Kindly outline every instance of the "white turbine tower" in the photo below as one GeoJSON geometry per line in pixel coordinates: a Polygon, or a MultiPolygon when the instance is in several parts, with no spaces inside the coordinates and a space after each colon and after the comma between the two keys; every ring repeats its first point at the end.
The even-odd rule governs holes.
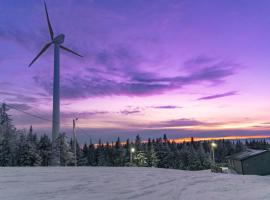
{"type": "Polygon", "coordinates": [[[60,53],[60,49],[67,51],[76,55],[82,57],[81,55],[73,51],[62,45],[63,41],[64,43],[65,35],[63,34],[59,34],[58,36],[54,37],[54,33],[50,22],[46,4],[44,1],[47,21],[50,35],[51,41],[45,45],[42,49],[29,65],[29,67],[50,47],[53,43],[54,47],[54,68],[53,89],[53,110],[52,131],[52,145],[53,149],[52,156],[52,165],[59,165],[60,161],[59,154],[57,149],[56,140],[58,138],[60,131],[60,53]]]}

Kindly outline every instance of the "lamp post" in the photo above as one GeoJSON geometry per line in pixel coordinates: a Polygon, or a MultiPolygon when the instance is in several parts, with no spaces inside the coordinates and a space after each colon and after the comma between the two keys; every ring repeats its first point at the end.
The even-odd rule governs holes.
{"type": "Polygon", "coordinates": [[[77,152],[76,148],[77,146],[76,131],[76,121],[78,121],[78,118],[74,119],[73,120],[73,142],[74,156],[74,165],[77,166],[77,156],[76,152],[77,152]]]}
{"type": "Polygon", "coordinates": [[[215,164],[215,149],[217,146],[218,145],[214,142],[211,143],[212,155],[212,160],[214,166],[215,164]]]}
{"type": "Polygon", "coordinates": [[[133,153],[135,152],[135,148],[133,147],[131,147],[130,152],[130,163],[133,163],[133,153]]]}

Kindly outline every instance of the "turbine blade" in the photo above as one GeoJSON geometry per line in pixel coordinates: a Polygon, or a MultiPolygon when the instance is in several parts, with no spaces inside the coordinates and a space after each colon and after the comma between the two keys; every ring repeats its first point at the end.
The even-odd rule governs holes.
{"type": "Polygon", "coordinates": [[[38,54],[32,61],[29,65],[29,67],[40,57],[42,53],[46,51],[52,43],[51,41],[50,43],[46,44],[38,54]]]}
{"type": "Polygon", "coordinates": [[[67,51],[76,55],[80,57],[84,57],[83,56],[70,49],[67,48],[67,47],[60,45],[60,49],[61,48],[67,51]]]}
{"type": "Polygon", "coordinates": [[[53,40],[54,36],[53,30],[51,25],[48,13],[47,8],[45,0],[44,2],[45,8],[47,20],[49,30],[50,34],[51,40],[53,40]]]}

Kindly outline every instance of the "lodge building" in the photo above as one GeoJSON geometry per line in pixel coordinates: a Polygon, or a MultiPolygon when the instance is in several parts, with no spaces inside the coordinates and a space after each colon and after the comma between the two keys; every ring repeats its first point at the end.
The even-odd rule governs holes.
{"type": "Polygon", "coordinates": [[[270,151],[268,150],[260,150],[248,149],[246,150],[241,152],[227,157],[228,162],[229,164],[229,168],[239,174],[248,175],[270,175],[270,151]]]}

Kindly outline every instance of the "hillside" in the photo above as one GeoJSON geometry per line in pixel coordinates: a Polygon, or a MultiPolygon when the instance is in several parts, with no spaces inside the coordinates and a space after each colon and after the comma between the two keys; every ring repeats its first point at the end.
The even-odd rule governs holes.
{"type": "Polygon", "coordinates": [[[171,200],[208,200],[212,199],[219,200],[230,200],[234,199],[243,200],[265,200],[270,198],[270,177],[233,175],[221,174],[214,174],[207,171],[192,172],[188,171],[148,168],[122,168],[100,167],[81,167],[75,168],[67,167],[59,168],[50,167],[38,168],[0,168],[0,199],[7,200],[27,199],[28,200],[49,200],[73,200],[78,199],[82,200],[86,199],[105,200],[140,199],[141,200],[171,200]]]}

